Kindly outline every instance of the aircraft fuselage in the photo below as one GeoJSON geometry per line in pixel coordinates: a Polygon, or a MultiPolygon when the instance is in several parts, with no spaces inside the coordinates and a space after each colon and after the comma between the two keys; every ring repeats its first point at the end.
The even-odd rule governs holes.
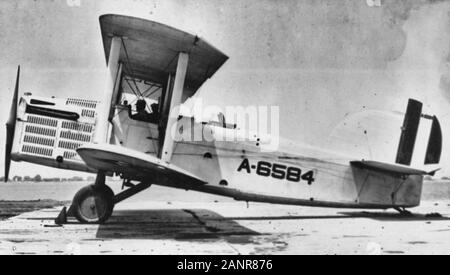
{"type": "MultiPolygon", "coordinates": [[[[409,176],[405,178],[351,166],[348,158],[307,149],[302,153],[279,150],[266,152],[257,136],[249,140],[227,141],[223,137],[239,130],[235,129],[227,129],[219,126],[193,122],[192,118],[181,118],[178,123],[177,132],[208,132],[214,139],[193,141],[180,139],[176,141],[171,163],[205,180],[208,184],[202,187],[188,187],[192,190],[232,197],[238,200],[298,205],[333,207],[370,208],[413,207],[420,205],[423,176],[409,176]]],[[[95,130],[95,109],[97,102],[77,99],[36,98],[30,95],[23,97],[19,105],[18,120],[12,156],[14,161],[25,161],[58,168],[90,172],[96,172],[83,163],[75,151],[78,147],[93,142],[92,136],[95,130]]],[[[110,143],[122,146],[157,157],[160,145],[158,125],[132,120],[124,110],[124,106],[117,105],[112,123],[110,143]]],[[[187,189],[182,183],[162,183],[171,187],[187,189]]],[[[134,175],[124,175],[132,180],[134,175]]]]}

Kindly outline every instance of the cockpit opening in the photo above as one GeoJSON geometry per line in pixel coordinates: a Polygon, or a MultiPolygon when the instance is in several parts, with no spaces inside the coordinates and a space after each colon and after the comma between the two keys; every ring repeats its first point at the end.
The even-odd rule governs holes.
{"type": "Polygon", "coordinates": [[[124,75],[121,82],[120,97],[120,105],[127,106],[129,119],[155,124],[159,124],[161,117],[161,100],[163,92],[163,85],[130,77],[126,75],[124,75]]]}
{"type": "Polygon", "coordinates": [[[159,117],[160,117],[158,109],[159,109],[158,104],[156,103],[151,104],[150,109],[151,107],[151,113],[147,112],[147,104],[145,100],[143,99],[139,99],[136,103],[136,112],[134,115],[132,112],[132,106],[127,104],[129,117],[134,120],[152,123],[154,124],[158,124],[159,122],[159,117]]]}

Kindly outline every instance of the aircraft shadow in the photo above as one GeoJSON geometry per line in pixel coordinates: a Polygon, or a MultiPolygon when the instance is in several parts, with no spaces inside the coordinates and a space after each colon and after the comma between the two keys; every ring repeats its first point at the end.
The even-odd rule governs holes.
{"type": "Polygon", "coordinates": [[[340,212],[339,214],[347,216],[353,218],[368,218],[377,220],[382,221],[406,221],[404,222],[413,221],[449,221],[450,218],[442,216],[436,213],[428,214],[417,214],[413,212],[411,215],[403,215],[399,213],[395,212],[367,212],[340,212]]]}
{"type": "Polygon", "coordinates": [[[140,210],[136,211],[132,210],[116,211],[107,223],[99,226],[96,236],[97,238],[110,239],[171,239],[185,241],[210,241],[220,239],[239,239],[242,243],[252,242],[248,239],[261,234],[257,232],[242,226],[233,220],[224,217],[212,211],[201,209],[190,210],[186,209],[161,209],[159,210],[140,210]]]}
{"type": "Polygon", "coordinates": [[[252,220],[256,221],[273,220],[316,220],[339,219],[372,219],[382,221],[395,221],[399,222],[418,221],[449,221],[450,218],[431,215],[418,214],[414,214],[410,216],[405,216],[395,212],[340,212],[333,215],[276,216],[229,217],[222,216],[212,211],[203,209],[162,209],[158,210],[129,210],[115,211],[114,214],[106,224],[100,225],[96,234],[96,238],[105,239],[170,239],[182,241],[201,241],[206,242],[221,239],[242,244],[253,243],[251,237],[264,235],[260,233],[240,225],[238,221],[252,220]]]}
{"type": "Polygon", "coordinates": [[[405,215],[395,212],[376,212],[356,211],[354,212],[339,212],[335,214],[331,215],[300,215],[278,216],[261,216],[239,217],[227,217],[226,219],[237,221],[241,220],[242,221],[277,220],[316,220],[339,219],[345,219],[366,218],[385,221],[446,221],[450,220],[450,218],[438,216],[434,214],[427,215],[423,214],[413,214],[409,216],[405,215]]]}

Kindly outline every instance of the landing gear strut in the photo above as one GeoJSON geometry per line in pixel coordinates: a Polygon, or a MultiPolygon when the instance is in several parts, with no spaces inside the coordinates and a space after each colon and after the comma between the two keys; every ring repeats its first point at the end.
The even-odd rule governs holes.
{"type": "Polygon", "coordinates": [[[112,214],[115,205],[114,198],[114,192],[105,183],[105,175],[102,173],[98,173],[96,183],[82,188],[75,196],[73,200],[71,210],[73,215],[80,223],[91,223],[100,224],[106,222],[112,214]]]}
{"type": "Polygon", "coordinates": [[[105,183],[105,173],[98,173],[95,184],[90,185],[83,188],[75,195],[70,209],[66,212],[66,208],[64,207],[59,215],[55,220],[55,224],[60,225],[67,223],[67,217],[75,217],[80,222],[86,224],[103,224],[111,217],[115,205],[128,198],[148,188],[152,185],[152,181],[141,182],[137,184],[132,184],[130,179],[125,179],[123,186],[129,188],[116,195],[105,183]]]}

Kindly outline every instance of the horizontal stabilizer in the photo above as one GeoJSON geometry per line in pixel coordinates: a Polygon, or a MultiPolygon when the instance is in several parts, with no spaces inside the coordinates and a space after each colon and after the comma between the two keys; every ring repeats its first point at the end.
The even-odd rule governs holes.
{"type": "Polygon", "coordinates": [[[159,179],[165,179],[175,183],[179,182],[187,184],[203,185],[208,182],[172,164],[168,164],[157,158],[137,151],[120,146],[104,144],[88,144],[77,149],[77,152],[89,167],[98,171],[111,172],[123,175],[134,180],[159,179]]]}
{"type": "Polygon", "coordinates": [[[427,172],[422,170],[416,169],[406,166],[401,165],[384,163],[380,162],[372,161],[366,161],[354,161],[350,162],[351,165],[358,168],[371,170],[381,172],[402,176],[409,175],[433,175],[438,171],[427,172]]]}

